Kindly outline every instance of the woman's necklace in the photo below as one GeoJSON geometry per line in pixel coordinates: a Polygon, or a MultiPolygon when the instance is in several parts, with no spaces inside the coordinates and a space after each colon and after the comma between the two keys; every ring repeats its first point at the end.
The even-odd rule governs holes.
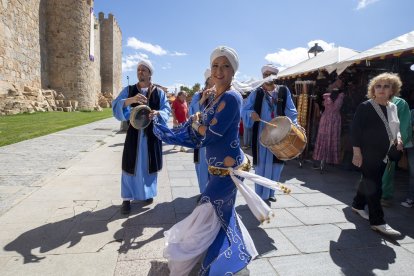
{"type": "Polygon", "coordinates": [[[231,85],[230,85],[223,91],[225,92],[220,93],[217,97],[217,94],[215,94],[213,100],[209,102],[206,106],[203,111],[203,113],[207,113],[207,111],[208,111],[214,107],[215,105],[221,98],[225,93],[227,91],[230,89],[231,85]]]}

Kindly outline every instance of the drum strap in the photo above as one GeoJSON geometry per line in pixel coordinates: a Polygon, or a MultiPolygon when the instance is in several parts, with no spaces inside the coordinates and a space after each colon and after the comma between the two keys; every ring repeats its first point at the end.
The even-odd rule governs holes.
{"type": "MultiPolygon", "coordinates": [[[[140,136],[139,131],[144,131],[147,136],[147,141],[149,169],[149,173],[154,173],[162,169],[162,142],[154,135],[153,130],[153,122],[149,126],[143,130],[138,130],[130,126],[127,131],[123,153],[122,160],[122,170],[130,174],[135,175],[135,170],[136,160],[137,154],[139,150],[137,142],[140,136]]],[[[148,102],[149,107],[153,110],[160,110],[160,98],[159,96],[162,91],[155,87],[153,88],[151,85],[150,89],[154,89],[153,93],[148,92],[149,97],[148,102]]],[[[135,84],[129,87],[128,97],[134,96],[139,93],[138,89],[135,84]]]]}
{"type": "MultiPolygon", "coordinates": [[[[259,130],[259,122],[255,122],[253,125],[252,134],[252,146],[253,164],[256,165],[258,164],[258,152],[259,130]]],[[[264,95],[264,91],[262,87],[260,87],[256,89],[256,96],[254,105],[254,109],[256,113],[260,115],[262,107],[264,95]]],[[[273,155],[273,163],[284,163],[284,161],[280,160],[273,155]]],[[[277,111],[278,116],[279,114],[279,106],[278,106],[277,111]]],[[[284,102],[286,102],[286,93],[284,93],[285,97],[284,102]]],[[[279,95],[278,95],[278,99],[281,96],[279,95]]],[[[283,109],[283,114],[284,112],[284,107],[283,109]]],[[[279,105],[279,99],[278,103],[279,105]]]]}

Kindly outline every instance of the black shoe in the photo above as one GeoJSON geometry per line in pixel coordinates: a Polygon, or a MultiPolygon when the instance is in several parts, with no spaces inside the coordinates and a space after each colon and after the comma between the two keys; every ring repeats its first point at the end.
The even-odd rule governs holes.
{"type": "Polygon", "coordinates": [[[271,206],[271,201],[270,203],[269,199],[265,199],[267,200],[263,200],[270,208],[271,206]]]}
{"type": "Polygon", "coordinates": [[[276,202],[278,200],[274,197],[276,196],[270,196],[268,200],[272,202],[276,202]]]}
{"type": "Polygon", "coordinates": [[[153,202],[153,198],[150,198],[145,200],[146,204],[152,204],[153,202]]]}
{"type": "Polygon", "coordinates": [[[126,215],[128,215],[130,213],[131,209],[130,201],[123,201],[122,205],[121,206],[121,211],[120,209],[121,214],[126,215]]]}

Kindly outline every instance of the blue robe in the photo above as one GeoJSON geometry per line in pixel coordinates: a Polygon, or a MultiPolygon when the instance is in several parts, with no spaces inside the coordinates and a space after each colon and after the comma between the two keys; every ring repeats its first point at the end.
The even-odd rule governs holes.
{"type": "MultiPolygon", "coordinates": [[[[136,163],[135,176],[122,171],[121,182],[121,196],[123,200],[145,200],[150,198],[154,198],[157,194],[157,173],[149,173],[148,154],[147,137],[142,129],[139,133],[137,158],[136,163]]],[[[121,121],[125,121],[129,120],[131,110],[131,106],[124,107],[124,103],[128,96],[128,87],[125,87],[113,102],[112,105],[113,113],[115,118],[121,121]]],[[[166,96],[165,93],[160,93],[160,108],[158,118],[158,123],[166,125],[167,123],[171,113],[171,109],[166,96]]],[[[147,93],[147,89],[141,89],[145,97],[147,93]]]]}
{"type": "MultiPolygon", "coordinates": [[[[255,173],[259,175],[278,182],[284,165],[283,163],[273,163],[273,153],[258,142],[258,160],[257,164],[255,167],[255,173]]],[[[250,115],[254,112],[254,105],[256,97],[256,90],[254,90],[249,95],[242,109],[242,118],[245,128],[252,128],[254,123],[250,115]]],[[[291,119],[294,124],[297,124],[297,112],[292,99],[290,91],[287,88],[285,115],[291,119]]],[[[261,119],[268,122],[272,120],[271,114],[277,114],[277,107],[275,103],[271,108],[267,103],[266,94],[263,98],[261,113],[259,115],[261,119]]],[[[267,200],[270,197],[275,195],[275,191],[257,184],[255,184],[255,191],[263,200],[267,200]]],[[[258,136],[261,133],[265,124],[263,123],[259,123],[259,127],[258,136]]],[[[258,141],[260,137],[257,137],[258,141]]]]}
{"type": "MultiPolygon", "coordinates": [[[[206,187],[209,180],[208,167],[206,157],[206,148],[204,147],[199,149],[198,163],[195,163],[195,168],[197,176],[200,192],[201,193],[203,193],[206,187]]],[[[192,100],[189,107],[189,114],[192,115],[196,113],[197,112],[201,112],[203,108],[199,103],[202,93],[200,90],[199,92],[197,92],[193,95],[192,100]]]]}

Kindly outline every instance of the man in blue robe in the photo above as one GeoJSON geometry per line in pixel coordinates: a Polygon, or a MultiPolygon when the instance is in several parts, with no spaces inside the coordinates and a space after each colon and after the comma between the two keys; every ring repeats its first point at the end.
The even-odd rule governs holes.
{"type": "Polygon", "coordinates": [[[148,119],[158,118],[158,123],[166,125],[171,111],[165,92],[151,82],[151,77],[153,73],[153,67],[149,61],[139,61],[137,68],[138,83],[124,88],[112,104],[113,114],[115,118],[121,121],[128,121],[128,128],[125,141],[122,160],[121,195],[123,202],[121,208],[121,214],[129,214],[131,209],[130,204],[131,200],[145,200],[147,204],[151,204],[154,198],[157,194],[157,174],[162,168],[162,142],[153,135],[153,125],[152,121],[145,129],[136,129],[129,123],[131,111],[135,106],[142,105],[147,105],[152,109],[148,119]]]}
{"type": "MultiPolygon", "coordinates": [[[[245,128],[253,128],[252,141],[252,146],[253,164],[255,167],[255,173],[259,175],[278,182],[284,165],[283,161],[276,158],[269,149],[260,144],[259,140],[265,124],[259,121],[262,120],[268,122],[277,116],[286,116],[290,118],[294,124],[297,124],[297,111],[294,105],[290,91],[286,86],[277,85],[273,81],[265,83],[260,87],[252,91],[248,97],[242,109],[242,118],[245,128]]],[[[276,202],[275,191],[257,184],[255,184],[255,191],[260,197],[270,205],[270,201],[276,202]]],[[[262,67],[262,71],[263,79],[272,75],[277,75],[278,70],[273,64],[269,64],[262,67]]]]}
{"type": "MultiPolygon", "coordinates": [[[[211,70],[207,68],[204,74],[205,80],[205,85],[204,89],[197,92],[193,95],[192,100],[189,107],[189,114],[192,115],[196,114],[198,112],[202,112],[212,99],[213,93],[212,88],[214,84],[211,77],[211,70]]],[[[194,149],[194,158],[195,168],[197,175],[200,193],[203,193],[206,187],[209,180],[208,166],[206,158],[206,148],[205,147],[198,149],[194,149]]]]}

